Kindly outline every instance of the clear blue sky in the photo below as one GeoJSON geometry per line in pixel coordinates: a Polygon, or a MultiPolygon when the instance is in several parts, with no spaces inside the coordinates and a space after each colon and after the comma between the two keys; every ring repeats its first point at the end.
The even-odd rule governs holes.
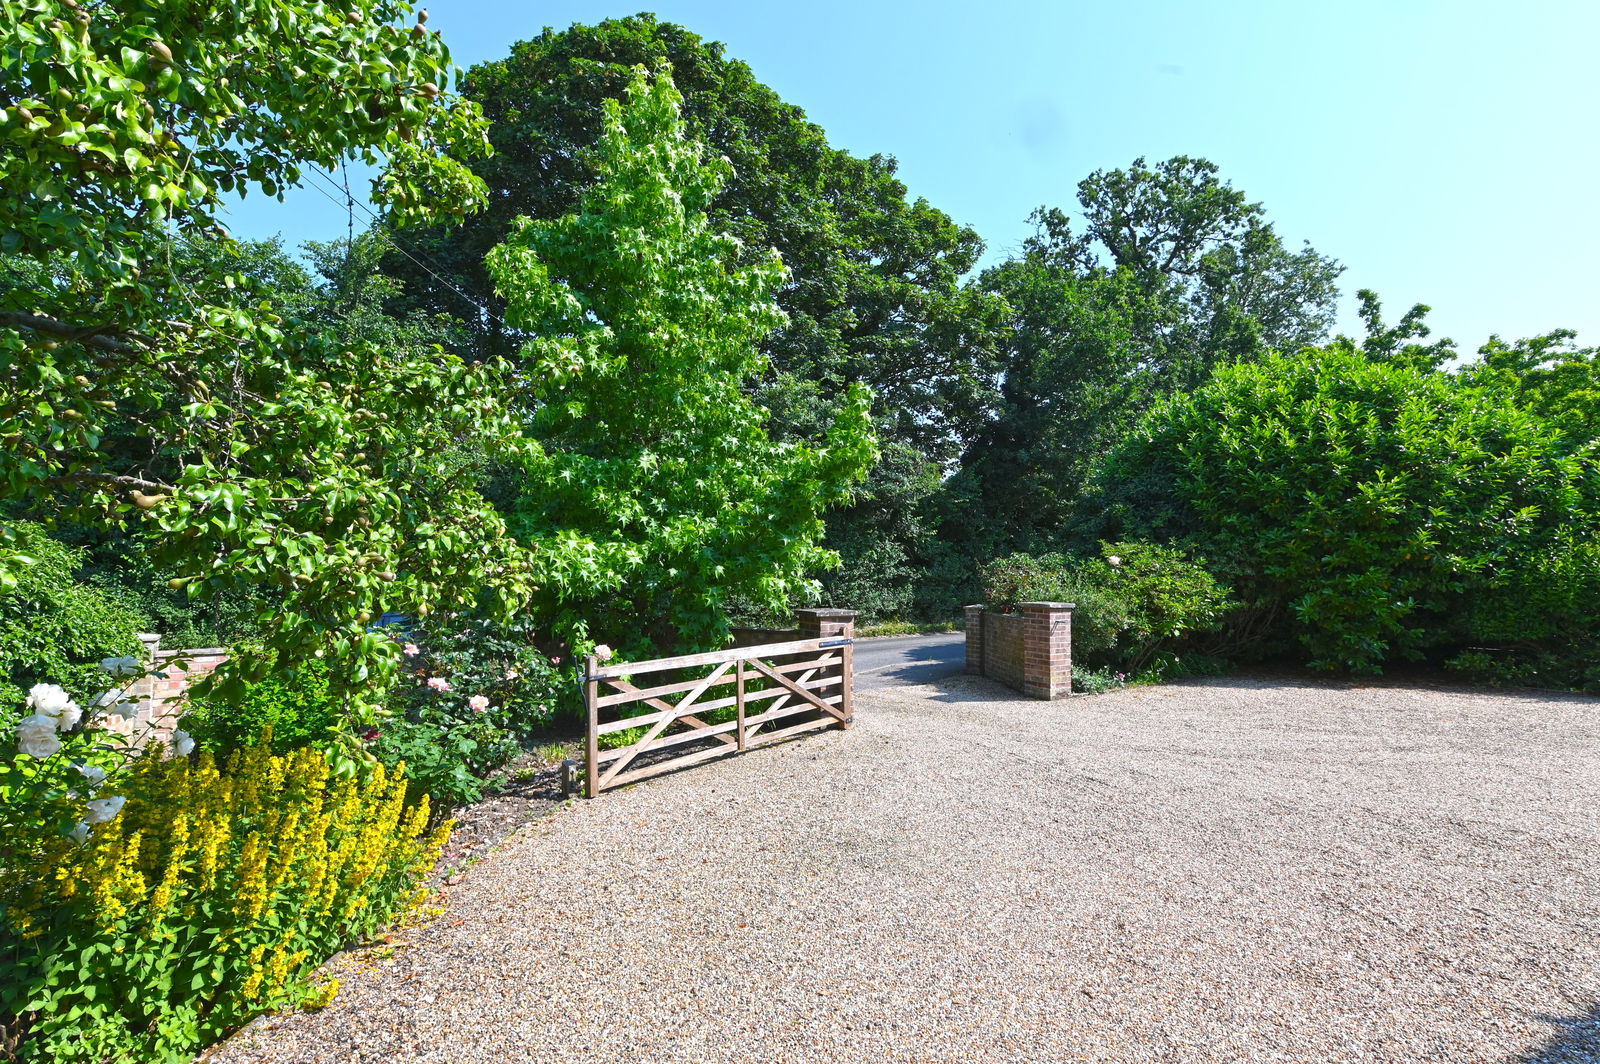
{"type": "MultiPolygon", "coordinates": [[[[1431,304],[1433,327],[1471,352],[1493,331],[1511,339],[1565,326],[1600,344],[1600,90],[1593,71],[1600,35],[1600,2],[1546,0],[1349,0],[1317,4],[1271,0],[1066,3],[1046,0],[836,0],[784,5],[735,0],[525,3],[518,0],[431,0],[429,28],[440,28],[461,66],[499,57],[538,30],[649,10],[713,39],[826,130],[832,143],[856,153],[895,155],[909,189],[983,234],[994,262],[1028,235],[1027,214],[1042,204],[1072,207],[1077,180],[1096,169],[1184,154],[1209,157],[1233,184],[1264,205],[1286,242],[1306,240],[1345,264],[1343,329],[1354,332],[1353,290],[1376,288],[1391,320],[1416,301],[1431,304]]],[[[289,243],[343,235],[346,211],[302,188],[281,204],[256,197],[231,209],[230,226],[243,238],[282,234],[289,243]]]]}

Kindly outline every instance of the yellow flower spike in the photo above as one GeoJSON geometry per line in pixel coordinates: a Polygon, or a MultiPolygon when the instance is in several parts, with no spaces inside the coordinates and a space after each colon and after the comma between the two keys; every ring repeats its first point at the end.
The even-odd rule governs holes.
{"type": "Polygon", "coordinates": [[[170,911],[180,882],[187,869],[186,859],[189,849],[189,823],[187,817],[180,814],[172,818],[169,829],[168,850],[165,859],[165,870],[160,882],[151,895],[148,910],[149,923],[153,927],[160,926],[170,911]]]}
{"type": "Polygon", "coordinates": [[[268,890],[275,890],[290,876],[296,856],[296,845],[298,838],[300,817],[298,809],[291,809],[288,813],[275,834],[278,841],[277,851],[268,874],[268,890]]]}
{"type": "Polygon", "coordinates": [[[253,835],[246,840],[240,853],[233,911],[235,915],[254,923],[261,915],[265,907],[266,896],[264,875],[267,853],[258,836],[253,835]]]}

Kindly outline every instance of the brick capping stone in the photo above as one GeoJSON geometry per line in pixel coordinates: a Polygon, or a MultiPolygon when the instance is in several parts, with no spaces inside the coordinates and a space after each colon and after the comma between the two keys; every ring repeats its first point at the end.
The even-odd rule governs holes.
{"type": "Polygon", "coordinates": [[[979,605],[965,606],[966,673],[990,677],[1031,697],[1053,700],[1069,696],[1071,689],[1071,616],[1074,603],[1036,601],[1020,603],[1020,612],[1000,613],[979,605]]]}
{"type": "Polygon", "coordinates": [[[853,638],[857,611],[846,609],[811,608],[795,610],[799,625],[799,639],[814,639],[836,637],[853,638]]]}

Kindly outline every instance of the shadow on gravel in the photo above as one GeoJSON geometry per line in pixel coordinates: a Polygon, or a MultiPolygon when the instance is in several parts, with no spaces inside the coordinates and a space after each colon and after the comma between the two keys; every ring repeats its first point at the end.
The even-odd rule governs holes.
{"type": "Polygon", "coordinates": [[[953,674],[960,674],[964,666],[964,660],[955,660],[953,655],[950,660],[922,661],[880,670],[871,674],[858,677],[857,690],[870,690],[895,685],[929,685],[948,678],[953,674]]]}
{"type": "Polygon", "coordinates": [[[959,670],[953,672],[947,671],[919,682],[935,689],[940,693],[928,696],[928,701],[956,703],[979,701],[1010,701],[1024,699],[1022,694],[991,678],[965,674],[959,670]]]}
{"type": "Polygon", "coordinates": [[[1522,1059],[1521,1064],[1594,1064],[1600,1060],[1600,1005],[1591,1008],[1586,1015],[1573,1017],[1549,1016],[1537,1017],[1542,1021],[1563,1030],[1548,1043],[1522,1059]]]}

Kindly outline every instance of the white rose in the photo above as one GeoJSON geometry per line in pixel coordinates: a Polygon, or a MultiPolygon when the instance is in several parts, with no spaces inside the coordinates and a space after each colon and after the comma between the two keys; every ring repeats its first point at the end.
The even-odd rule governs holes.
{"type": "Polygon", "coordinates": [[[68,837],[81,844],[87,841],[90,833],[90,824],[86,821],[79,821],[68,834],[68,837]]]}
{"type": "Polygon", "coordinates": [[[121,795],[93,800],[87,803],[87,811],[86,820],[90,825],[106,823],[118,815],[125,804],[126,798],[121,795]]]}
{"type": "Polygon", "coordinates": [[[176,755],[186,757],[192,753],[195,748],[195,741],[188,733],[182,730],[176,730],[172,733],[171,746],[173,751],[176,755]]]}
{"type": "Polygon", "coordinates": [[[91,790],[98,787],[104,780],[106,776],[106,770],[97,766],[85,764],[76,765],[76,769],[88,782],[91,790]]]}
{"type": "Polygon", "coordinates": [[[119,657],[102,659],[100,666],[103,670],[113,675],[135,675],[143,671],[139,658],[132,656],[119,657]]]}
{"type": "Polygon", "coordinates": [[[82,710],[75,702],[68,702],[56,719],[56,726],[58,731],[65,732],[76,726],[81,720],[83,716],[82,710]]]}
{"type": "Polygon", "coordinates": [[[52,717],[40,714],[33,714],[23,719],[17,726],[17,747],[19,751],[33,757],[42,759],[52,756],[60,750],[62,745],[57,735],[56,722],[52,717]]]}
{"type": "Polygon", "coordinates": [[[71,704],[70,698],[63,688],[54,684],[40,683],[30,689],[26,707],[34,713],[52,717],[58,716],[66,706],[71,704]]]}
{"type": "Polygon", "coordinates": [[[1113,555],[1108,557],[1107,560],[1110,565],[1114,567],[1120,566],[1122,562],[1120,556],[1113,555]]]}
{"type": "Polygon", "coordinates": [[[108,690],[101,693],[95,700],[94,705],[98,707],[105,707],[113,705],[121,699],[121,692],[116,690],[108,690]]]}
{"type": "Polygon", "coordinates": [[[596,658],[601,661],[608,661],[613,657],[614,651],[607,644],[600,644],[595,647],[594,652],[596,658]]]}

